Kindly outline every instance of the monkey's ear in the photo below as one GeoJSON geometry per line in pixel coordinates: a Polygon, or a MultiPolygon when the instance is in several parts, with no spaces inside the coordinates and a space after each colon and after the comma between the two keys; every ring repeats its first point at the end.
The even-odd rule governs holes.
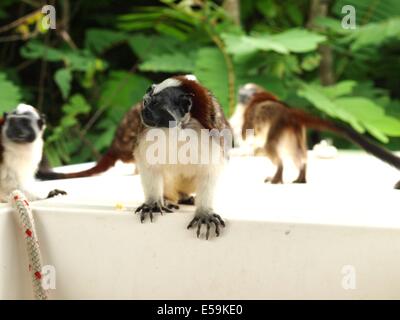
{"type": "Polygon", "coordinates": [[[9,113],[5,112],[3,114],[3,119],[5,120],[7,118],[8,114],[9,113]]]}
{"type": "Polygon", "coordinates": [[[191,109],[193,101],[192,99],[194,96],[194,94],[190,93],[186,94],[183,94],[180,98],[180,106],[185,114],[189,112],[191,109]]]}
{"type": "Polygon", "coordinates": [[[40,129],[43,128],[43,127],[46,123],[46,118],[45,114],[40,114],[40,119],[38,119],[38,125],[40,129]]]}
{"type": "Polygon", "coordinates": [[[146,94],[151,94],[154,89],[155,85],[156,84],[152,84],[146,91],[146,94]]]}

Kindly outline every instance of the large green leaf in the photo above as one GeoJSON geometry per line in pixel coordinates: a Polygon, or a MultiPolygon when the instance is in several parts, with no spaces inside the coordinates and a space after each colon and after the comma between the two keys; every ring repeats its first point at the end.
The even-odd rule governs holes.
{"type": "Polygon", "coordinates": [[[298,53],[302,53],[312,51],[317,48],[318,44],[326,40],[326,37],[317,33],[309,31],[305,29],[292,29],[281,33],[270,35],[250,35],[252,36],[231,34],[226,33],[222,35],[227,47],[228,51],[233,54],[248,54],[257,50],[268,51],[274,51],[283,54],[287,54],[291,52],[298,53]]]}
{"type": "Polygon", "coordinates": [[[384,108],[376,103],[372,100],[364,97],[350,96],[340,96],[339,92],[344,95],[348,94],[354,83],[350,82],[346,82],[336,86],[336,91],[332,88],[321,87],[316,85],[303,84],[298,94],[311,102],[314,106],[330,116],[341,120],[350,124],[356,130],[362,133],[366,130],[377,139],[383,142],[388,142],[387,135],[392,136],[400,136],[400,120],[385,114],[384,108]]]}
{"type": "Polygon", "coordinates": [[[141,100],[146,90],[152,83],[147,78],[124,71],[113,71],[103,85],[98,106],[101,108],[107,108],[107,113],[115,122],[119,122],[126,111],[136,103],[141,100]]]}
{"type": "Polygon", "coordinates": [[[9,81],[4,73],[0,73],[0,112],[4,112],[8,111],[12,108],[15,108],[21,100],[21,93],[19,87],[18,87],[10,81],[9,81]]]}
{"type": "Polygon", "coordinates": [[[195,69],[194,73],[200,82],[209,89],[216,97],[220,103],[226,114],[228,114],[229,98],[228,71],[222,53],[218,49],[209,47],[211,48],[203,48],[198,51],[197,57],[195,65],[195,69]]]}
{"type": "Polygon", "coordinates": [[[187,53],[181,52],[169,53],[157,55],[152,55],[141,64],[140,65],[140,70],[144,71],[161,72],[173,73],[180,72],[185,72],[192,73],[195,67],[195,63],[194,60],[197,53],[193,51],[187,53]]]}

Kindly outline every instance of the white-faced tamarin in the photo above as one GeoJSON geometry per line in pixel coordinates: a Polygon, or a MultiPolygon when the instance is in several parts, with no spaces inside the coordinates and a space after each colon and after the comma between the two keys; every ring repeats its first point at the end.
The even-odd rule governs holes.
{"type": "MultiPolygon", "coordinates": [[[[400,170],[400,158],[383,148],[345,124],[317,117],[302,110],[288,107],[285,103],[258,85],[250,83],[245,85],[239,89],[239,102],[235,111],[230,120],[234,133],[234,138],[236,145],[241,146],[248,144],[255,155],[265,155],[276,165],[277,169],[273,177],[265,179],[265,182],[278,183],[283,183],[283,169],[282,153],[288,150],[299,171],[299,176],[292,182],[297,183],[306,183],[307,151],[306,128],[312,128],[317,130],[334,132],[348,139],[361,147],[371,154],[400,170]],[[246,133],[253,128],[254,135],[248,138],[246,133]]],[[[400,189],[400,181],[395,187],[400,189]]]]}
{"type": "Polygon", "coordinates": [[[141,179],[145,197],[145,202],[135,211],[140,214],[141,222],[148,215],[152,221],[154,212],[170,212],[172,208],[177,208],[174,204],[186,199],[192,194],[196,193],[196,207],[195,214],[187,228],[197,226],[197,236],[200,235],[202,225],[206,225],[206,238],[209,238],[212,225],[217,237],[220,233],[220,228],[225,226],[223,219],[213,211],[213,197],[218,176],[226,159],[225,146],[232,143],[232,132],[220,106],[215,97],[197,81],[189,77],[183,76],[176,76],[151,86],[145,95],[139,108],[143,126],[138,126],[133,152],[141,179]],[[155,164],[150,162],[148,152],[153,142],[148,139],[149,135],[153,134],[155,130],[162,131],[166,137],[166,141],[159,152],[166,154],[168,159],[174,159],[173,163],[169,161],[155,164]],[[194,154],[190,155],[198,161],[188,163],[179,157],[188,150],[186,140],[174,143],[171,131],[174,128],[185,136],[186,133],[196,135],[192,142],[189,138],[190,149],[194,154]],[[213,156],[213,162],[209,157],[205,162],[201,160],[206,152],[213,156]],[[172,205],[167,204],[166,200],[170,201],[172,205]]]}
{"type": "MultiPolygon", "coordinates": [[[[7,202],[9,194],[16,189],[21,190],[29,200],[36,200],[43,199],[36,194],[32,189],[32,183],[40,161],[42,157],[43,145],[43,134],[45,127],[45,118],[36,109],[29,105],[23,104],[19,104],[16,109],[8,113],[5,113],[3,117],[0,121],[1,132],[0,139],[0,201],[7,202]]],[[[57,189],[50,192],[46,198],[49,198],[59,194],[67,194],[63,191],[57,189]]]]}

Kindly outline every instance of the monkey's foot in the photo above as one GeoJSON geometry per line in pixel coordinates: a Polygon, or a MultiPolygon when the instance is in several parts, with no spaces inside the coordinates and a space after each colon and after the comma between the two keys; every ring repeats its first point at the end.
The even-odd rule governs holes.
{"type": "Polygon", "coordinates": [[[211,224],[213,223],[215,226],[215,233],[217,237],[220,235],[220,226],[225,227],[225,223],[221,217],[217,214],[213,213],[209,213],[205,212],[207,213],[200,213],[196,214],[194,218],[192,220],[187,227],[187,229],[189,229],[193,227],[197,224],[197,231],[196,233],[198,238],[199,238],[201,230],[201,226],[204,224],[207,228],[206,235],[206,239],[208,240],[210,234],[211,224]]]}
{"type": "Polygon", "coordinates": [[[291,183],[307,183],[305,178],[303,179],[304,178],[299,178],[295,180],[291,183]]]}
{"type": "Polygon", "coordinates": [[[266,179],[265,177],[264,183],[278,184],[282,184],[283,182],[283,180],[278,178],[272,177],[274,178],[268,177],[266,179]]]}
{"type": "Polygon", "coordinates": [[[50,191],[47,197],[47,199],[50,198],[52,198],[58,195],[67,195],[67,192],[63,191],[64,190],[55,189],[51,191],[50,191]]]}
{"type": "Polygon", "coordinates": [[[188,197],[181,198],[178,202],[178,204],[187,205],[195,205],[195,197],[193,196],[186,196],[188,197]]]}
{"type": "Polygon", "coordinates": [[[170,213],[174,211],[172,209],[176,208],[178,206],[170,204],[169,207],[162,204],[158,201],[155,202],[151,203],[150,204],[146,203],[143,204],[136,209],[135,212],[140,214],[140,220],[142,224],[145,219],[146,215],[148,214],[152,223],[153,219],[153,213],[157,212],[161,214],[161,215],[165,212],[170,213]]]}

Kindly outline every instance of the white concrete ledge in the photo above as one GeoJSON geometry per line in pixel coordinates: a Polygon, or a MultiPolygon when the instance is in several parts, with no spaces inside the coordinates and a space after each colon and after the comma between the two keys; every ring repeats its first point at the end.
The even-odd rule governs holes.
{"type": "MultiPolygon", "coordinates": [[[[392,189],[394,183],[400,179],[400,173],[375,159],[360,153],[340,153],[336,160],[315,159],[310,153],[309,185],[269,185],[262,182],[271,169],[265,158],[233,158],[223,175],[217,194],[216,211],[226,219],[227,225],[219,238],[209,240],[197,239],[193,230],[185,230],[194,209],[183,205],[178,212],[156,217],[155,222],[140,224],[139,218],[131,212],[143,201],[139,177],[126,175],[133,168],[121,165],[103,176],[38,183],[43,192],[55,187],[66,190],[69,196],[33,203],[34,213],[45,264],[54,265],[57,272],[57,288],[51,292],[50,298],[69,299],[255,299],[400,298],[400,215],[399,206],[400,192],[392,189]],[[347,265],[353,266],[355,273],[355,289],[344,290],[342,268],[347,265]],[[115,208],[118,202],[126,207],[122,211],[115,208]]],[[[0,213],[0,299],[32,298],[25,252],[9,205],[1,205],[0,213]]]]}

